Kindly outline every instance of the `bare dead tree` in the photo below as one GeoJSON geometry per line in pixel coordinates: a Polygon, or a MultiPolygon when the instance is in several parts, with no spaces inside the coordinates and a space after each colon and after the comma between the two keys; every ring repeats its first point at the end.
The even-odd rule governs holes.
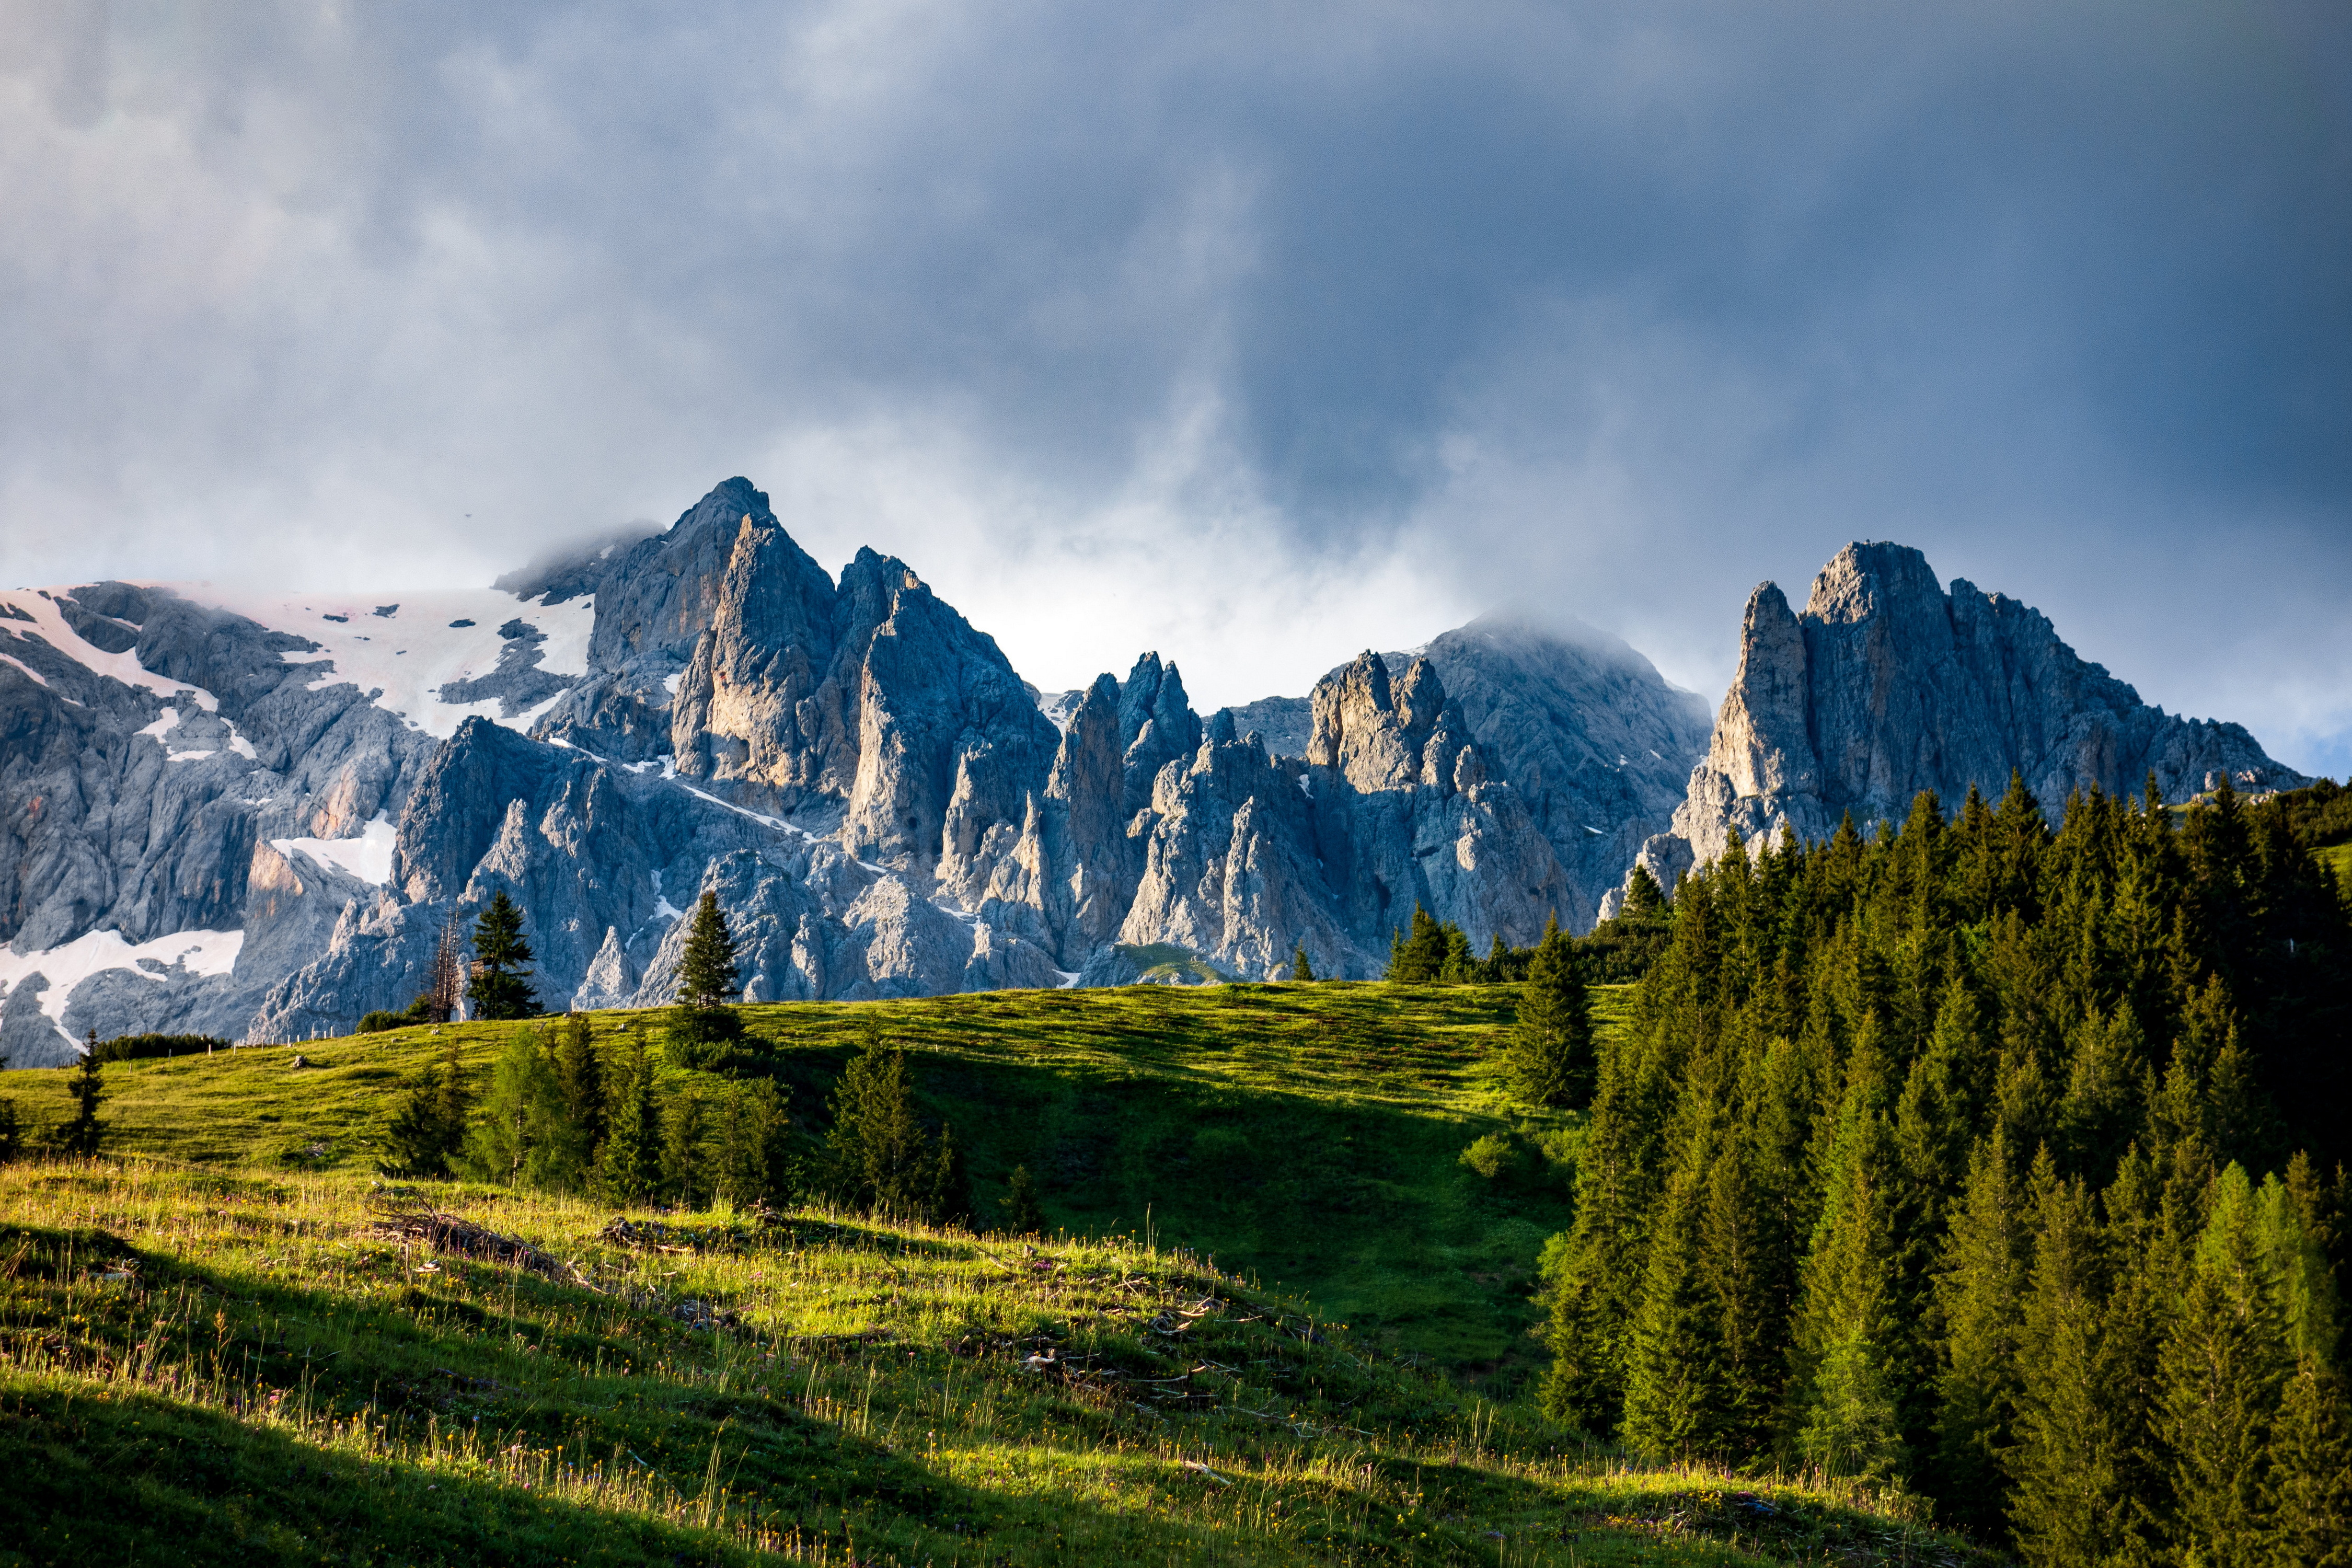
{"type": "Polygon", "coordinates": [[[461,939],[454,910],[442,928],[436,946],[428,996],[428,1010],[432,1023],[446,1024],[453,1018],[463,994],[465,966],[460,957],[461,939]]]}

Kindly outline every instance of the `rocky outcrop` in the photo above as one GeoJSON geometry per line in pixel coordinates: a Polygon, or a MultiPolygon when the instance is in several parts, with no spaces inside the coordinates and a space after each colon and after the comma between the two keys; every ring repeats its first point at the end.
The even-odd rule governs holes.
{"type": "Polygon", "coordinates": [[[1381,656],[1368,652],[1319,684],[1313,696],[1315,721],[1305,781],[1314,803],[1318,847],[1344,922],[1363,947],[1384,955],[1389,934],[1407,924],[1414,904],[1460,925],[1482,952],[1497,933],[1513,945],[1531,944],[1555,913],[1566,921],[1572,893],[1558,858],[1512,784],[1496,777],[1433,664],[1417,658],[1393,684],[1381,656]]]}
{"type": "Polygon", "coordinates": [[[2097,665],[2081,659],[2039,611],[1957,578],[1945,592],[1921,552],[1894,543],[1852,543],[1823,567],[1800,616],[1774,584],[1760,584],[1747,604],[1738,669],[1669,831],[1647,842],[1639,858],[1663,882],[1721,855],[1734,833],[1754,848],[1790,826],[1805,838],[1826,837],[1850,814],[1860,827],[1904,816],[1919,791],[1935,791],[1950,810],[1971,786],[1998,796],[2015,772],[2052,815],[2077,790],[2138,794],[2151,773],[2166,800],[2181,800],[2228,777],[2248,789],[2294,788],[2310,781],[2272,761],[2242,726],[2169,716],[2097,665]]]}
{"type": "Polygon", "coordinates": [[[1570,931],[1585,931],[1645,840],[1667,827],[1708,740],[1709,718],[1704,700],[1669,685],[1645,658],[1621,641],[1588,626],[1538,627],[1517,616],[1489,616],[1436,637],[1420,655],[1438,671],[1495,777],[1510,782],[1559,862],[1569,890],[1559,917],[1570,931]]]}

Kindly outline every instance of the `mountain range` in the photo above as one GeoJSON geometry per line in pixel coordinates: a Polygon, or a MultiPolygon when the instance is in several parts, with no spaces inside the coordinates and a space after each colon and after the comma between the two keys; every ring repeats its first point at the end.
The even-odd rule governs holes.
{"type": "Polygon", "coordinates": [[[1532,942],[1551,917],[1580,931],[1608,913],[1636,858],[1665,880],[1744,838],[1900,816],[1917,791],[2001,790],[2016,770],[2052,810],[2074,788],[2137,789],[2151,771],[2168,799],[2229,776],[2251,789],[2301,784],[2238,726],[2169,717],[2066,647],[2038,612],[1958,580],[1946,591],[1916,550],[1857,543],[1824,567],[1801,616],[1768,583],[1748,602],[1738,674],[1717,717],[1616,638],[1489,616],[1406,653],[1360,652],[1300,696],[1197,713],[1177,668],[1150,651],[1078,690],[1042,694],[905,563],[864,550],[834,576],[796,543],[748,479],[730,479],[656,534],[600,539],[478,589],[403,595],[396,604],[117,582],[0,595],[0,1047],[16,1067],[62,1062],[86,1033],[180,1032],[278,1041],[337,1032],[420,991],[439,932],[503,889],[522,906],[549,1006],[651,1005],[667,1000],[688,907],[709,890],[729,913],[751,999],[862,998],[1165,978],[1279,976],[1302,947],[1322,976],[1372,976],[1416,903],[1486,944],[1532,942]]]}

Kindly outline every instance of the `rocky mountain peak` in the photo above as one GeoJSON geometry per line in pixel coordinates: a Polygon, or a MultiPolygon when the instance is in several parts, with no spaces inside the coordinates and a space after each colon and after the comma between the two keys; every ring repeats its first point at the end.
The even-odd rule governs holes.
{"type": "Polygon", "coordinates": [[[1900,544],[1852,542],[1818,574],[1802,616],[1792,616],[1777,586],[1761,584],[1748,601],[1738,670],[1668,832],[1647,841],[1639,858],[1662,882],[1721,855],[1734,835],[1754,850],[1788,826],[1806,838],[1827,837],[1849,813],[1860,826],[1903,817],[1920,791],[1933,791],[1950,810],[1971,787],[1998,796],[2016,773],[2050,813],[2080,789],[2136,794],[2152,774],[2166,799],[2183,799],[2222,773],[2251,788],[2295,787],[2309,781],[2273,762],[2240,725],[2171,717],[2067,646],[2040,612],[1958,579],[1946,592],[1921,552],[1900,544]]]}

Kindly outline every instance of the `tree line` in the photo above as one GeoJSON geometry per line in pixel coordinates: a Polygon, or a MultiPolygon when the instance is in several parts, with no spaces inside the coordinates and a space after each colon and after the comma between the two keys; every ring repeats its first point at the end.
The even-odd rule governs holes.
{"type": "Polygon", "coordinates": [[[1903,825],[1751,852],[1739,843],[1676,887],[1666,949],[1633,991],[1628,1027],[1600,1046],[1573,1226],[1544,1253],[1550,1413],[1651,1457],[1811,1467],[1929,1495],[1943,1516],[2011,1542],[2029,1563],[2309,1563],[2346,1562],[2352,1450],[2339,1367],[2352,935],[2346,900],[2295,827],[2307,804],[2284,796],[2248,808],[2227,785],[2176,819],[2150,782],[2145,801],[2078,795],[2054,831],[2020,780],[1996,806],[1972,791],[1955,816],[1923,794],[1903,825]]]}

